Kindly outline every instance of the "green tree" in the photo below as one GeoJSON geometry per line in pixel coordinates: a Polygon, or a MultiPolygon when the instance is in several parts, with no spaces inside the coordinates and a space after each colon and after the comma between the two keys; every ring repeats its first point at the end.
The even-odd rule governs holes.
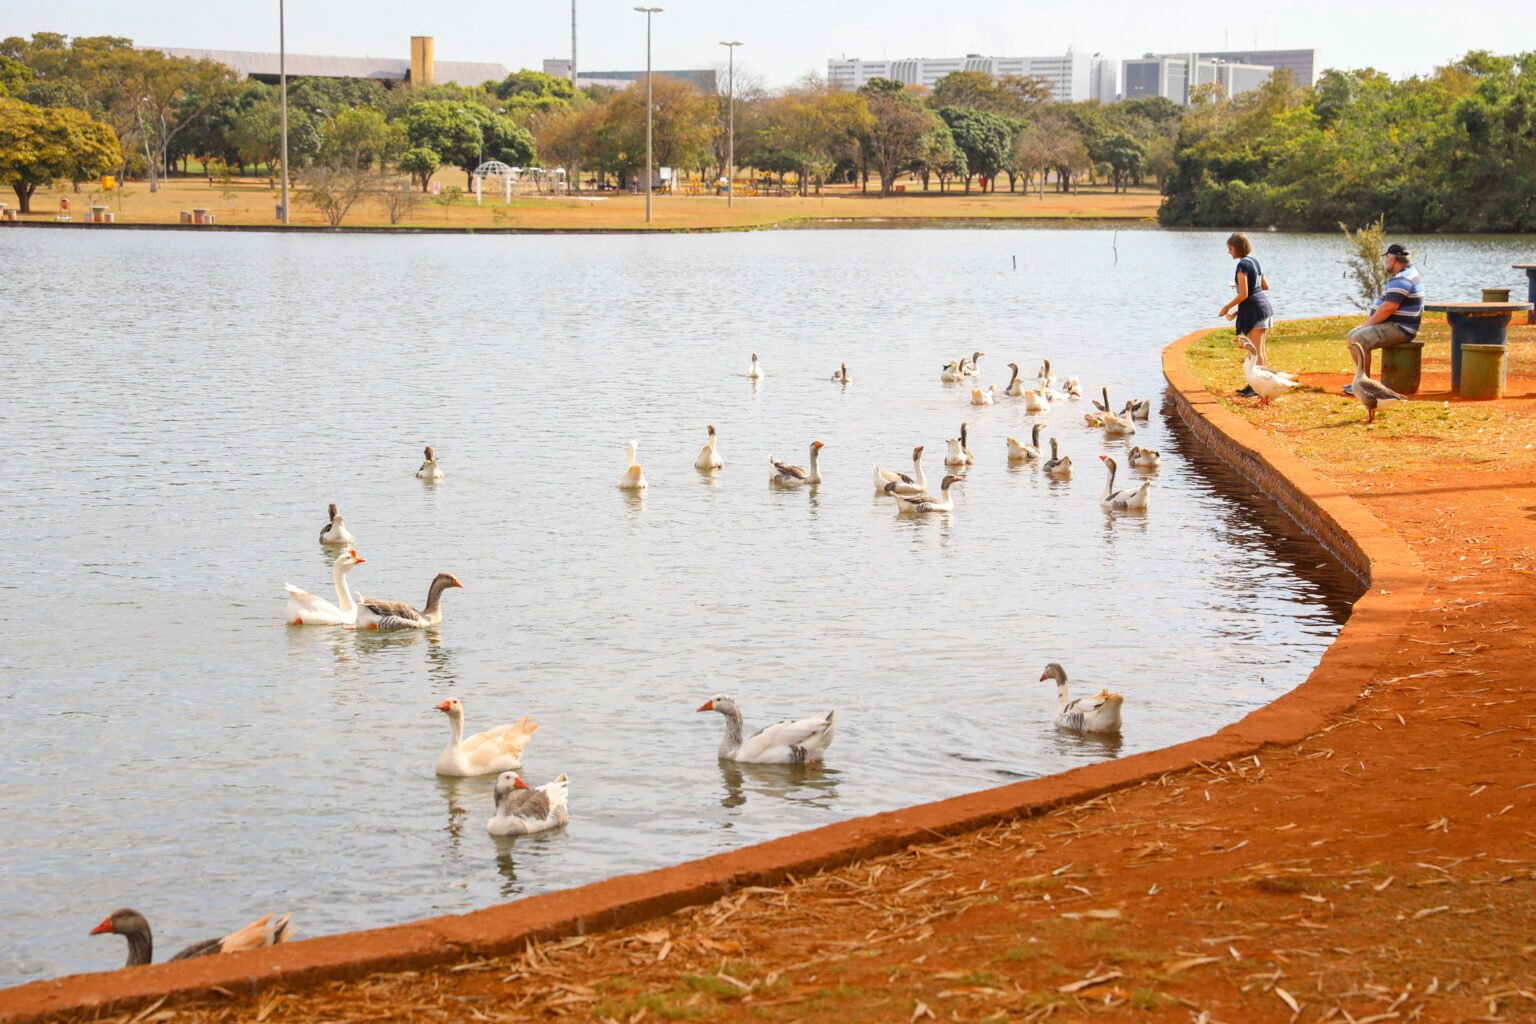
{"type": "MultiPolygon", "coordinates": [[[[690,168],[699,166],[709,153],[714,135],[718,130],[714,103],[692,84],[665,76],[653,78],[653,158],[655,167],[690,168]]],[[[645,159],[645,83],[640,81],[617,93],[606,104],[601,140],[606,162],[626,177],[642,167],[645,159]]]]}
{"type": "Polygon", "coordinates": [[[1091,159],[1108,166],[1111,175],[1112,191],[1124,192],[1132,182],[1139,179],[1147,157],[1146,147],[1125,132],[1117,131],[1100,137],[1089,149],[1091,159]]]}
{"type": "Polygon", "coordinates": [[[967,164],[966,191],[970,190],[971,177],[977,173],[994,182],[998,172],[1009,158],[1013,136],[1018,123],[988,112],[955,107],[939,108],[938,114],[950,128],[956,144],[965,155],[967,164]]]}
{"type": "Polygon", "coordinates": [[[934,108],[954,107],[985,112],[1016,120],[1026,118],[1042,104],[1050,100],[1052,93],[1049,83],[1033,76],[997,76],[981,71],[956,71],[936,82],[931,97],[934,108]]]}
{"type": "Polygon", "coordinates": [[[937,118],[909,94],[878,92],[868,98],[870,122],[865,132],[865,144],[881,181],[880,194],[884,198],[892,194],[897,176],[912,169],[924,152],[925,142],[930,138],[937,118]]]}
{"type": "Polygon", "coordinates": [[[468,178],[479,163],[484,144],[481,118],[475,106],[460,102],[438,100],[418,102],[409,107],[405,116],[406,136],[410,149],[426,148],[437,154],[442,162],[460,167],[468,178]]]}
{"type": "Polygon", "coordinates": [[[324,162],[333,168],[369,169],[376,163],[382,164],[390,156],[397,134],[387,122],[380,111],[369,108],[348,108],[340,111],[324,125],[324,146],[322,152],[324,162]]]}
{"type": "Polygon", "coordinates": [[[68,108],[40,108],[8,98],[0,98],[0,180],[14,189],[22,213],[31,212],[30,201],[37,187],[64,178],[78,180],[94,177],[116,166],[121,158],[118,142],[110,127],[81,111],[68,108]]]}
{"type": "Polygon", "coordinates": [[[536,161],[536,143],[533,135],[506,117],[498,115],[483,107],[474,107],[473,109],[480,121],[483,142],[482,160],[496,159],[515,167],[532,166],[536,161]]]}
{"type": "Polygon", "coordinates": [[[575,90],[567,78],[552,76],[542,72],[530,70],[522,70],[511,73],[494,87],[494,94],[501,101],[553,99],[564,101],[568,104],[575,100],[575,90]]]}
{"type": "Polygon", "coordinates": [[[426,146],[416,146],[405,151],[398,160],[397,165],[398,169],[407,173],[420,182],[422,191],[427,192],[432,177],[442,165],[442,159],[436,151],[426,146]]]}

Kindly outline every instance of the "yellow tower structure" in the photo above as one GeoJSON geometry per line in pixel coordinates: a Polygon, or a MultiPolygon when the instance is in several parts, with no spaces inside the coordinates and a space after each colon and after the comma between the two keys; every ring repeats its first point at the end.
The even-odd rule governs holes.
{"type": "Polygon", "coordinates": [[[410,81],[412,85],[429,85],[435,83],[434,39],[430,36],[412,36],[411,41],[411,58],[410,81]]]}

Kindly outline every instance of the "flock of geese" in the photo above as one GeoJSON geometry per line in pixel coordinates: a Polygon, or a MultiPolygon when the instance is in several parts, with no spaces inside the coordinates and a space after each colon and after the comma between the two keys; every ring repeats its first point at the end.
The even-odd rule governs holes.
{"type": "MultiPolygon", "coordinates": [[[[498,836],[525,836],[560,828],[569,822],[567,773],[535,788],[522,779],[523,754],[540,725],[527,716],[465,737],[463,702],[453,696],[434,706],[447,717],[450,738],[435,762],[436,774],[449,777],[495,776],[493,813],[486,823],[486,832],[498,836]]],[[[356,539],[334,502],[318,537],[323,546],[336,551],[331,573],[335,602],[286,584],[285,620],[291,626],[338,626],[350,629],[386,631],[435,628],[442,623],[442,595],[463,586],[452,573],[439,573],[430,583],[425,604],[419,609],[405,602],[365,597],[350,590],[346,576],[366,560],[357,552],[356,539]]],[[[777,722],[748,734],[740,706],[732,696],[719,693],[696,709],[723,717],[725,734],[718,749],[719,759],[752,764],[807,764],[822,762],[836,732],[835,709],[798,720],[777,722]]],[[[969,447],[969,420],[947,442],[944,475],[935,494],[923,468],[924,446],[913,448],[911,473],[874,467],[875,495],[892,500],[899,515],[951,514],[955,508],[953,490],[976,459],[969,447]]],[[[1072,699],[1065,669],[1054,661],[1045,666],[1039,681],[1054,681],[1057,690],[1056,727],[1086,733],[1119,733],[1123,696],[1109,691],[1072,699]]],[[[267,915],[228,935],[195,944],[171,957],[177,959],[258,948],[286,941],[293,933],[291,915],[267,915]]],[[[1047,359],[1040,367],[1034,386],[1026,389],[1016,362],[1001,398],[1021,400],[1029,413],[1042,416],[1059,404],[1081,399],[1081,385],[1075,376],[1058,383],[1047,359]]],[[[1061,454],[1056,437],[1048,438],[1049,458],[1042,447],[1043,422],[1036,420],[1028,444],[1006,436],[1009,463],[1034,463],[1055,480],[1072,477],[1072,458],[1061,454]]],[[[1109,437],[1134,436],[1137,422],[1149,420],[1151,403],[1133,398],[1115,412],[1106,387],[1083,420],[1109,437]]],[[[151,962],[154,947],[147,919],[126,907],[105,918],[90,934],[119,934],[127,939],[129,967],[151,962]]],[[[814,487],[822,482],[819,458],[824,442],[811,442],[806,467],[771,458],[770,485],[783,488],[814,487]]],[[[1109,455],[1100,455],[1108,473],[1100,504],[1110,511],[1146,510],[1151,480],[1129,489],[1116,489],[1117,462],[1109,455]]],[[[961,384],[979,376],[978,363],[984,352],[945,363],[941,381],[961,384]]],[[[694,466],[709,475],[725,470],[712,424],[694,466]]],[[[638,442],[628,443],[628,463],[617,486],[639,492],[649,487],[637,458],[638,442]]],[[[1160,468],[1158,452],[1133,446],[1128,454],[1129,467],[1147,474],[1160,468]]],[[[446,476],[430,445],[415,477],[432,485],[446,476]]],[[[974,388],[969,397],[974,405],[995,403],[996,388],[974,388]]],[[[753,352],[746,377],[755,381],[765,377],[759,357],[753,352]]],[[[847,386],[852,377],[845,362],[831,376],[832,381],[847,386]]]]}

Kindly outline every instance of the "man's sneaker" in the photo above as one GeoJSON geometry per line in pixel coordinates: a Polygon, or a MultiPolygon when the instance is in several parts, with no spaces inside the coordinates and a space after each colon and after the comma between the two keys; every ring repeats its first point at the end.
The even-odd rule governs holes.
{"type": "Polygon", "coordinates": [[[1248,385],[1236,392],[1236,395],[1240,397],[1257,397],[1257,394],[1251,386],[1252,385],[1248,385]]]}
{"type": "Polygon", "coordinates": [[[1342,393],[1347,396],[1353,397],[1354,393],[1352,384],[1345,384],[1342,389],[1342,393]]]}

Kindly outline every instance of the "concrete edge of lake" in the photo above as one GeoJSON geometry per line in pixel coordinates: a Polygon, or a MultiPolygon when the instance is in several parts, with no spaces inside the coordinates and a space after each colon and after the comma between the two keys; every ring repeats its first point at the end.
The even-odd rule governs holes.
{"type": "Polygon", "coordinates": [[[747,886],[769,886],[913,845],[1044,812],[1196,766],[1255,754],[1270,745],[1294,745],[1354,705],[1406,629],[1409,616],[1420,604],[1429,581],[1418,558],[1394,531],[1243,419],[1220,406],[1186,369],[1185,350],[1208,333],[1202,329],[1168,346],[1162,355],[1170,402],[1198,440],[1260,488],[1370,585],[1305,683],[1210,736],[1158,750],[914,807],[864,817],[670,867],[448,916],[377,929],[302,940],[266,950],[38,981],[0,991],[0,1021],[20,1023],[71,1012],[121,1012],[163,1000],[245,995],[280,985],[289,988],[516,952],[529,943],[617,928],[707,902],[747,886]]]}

